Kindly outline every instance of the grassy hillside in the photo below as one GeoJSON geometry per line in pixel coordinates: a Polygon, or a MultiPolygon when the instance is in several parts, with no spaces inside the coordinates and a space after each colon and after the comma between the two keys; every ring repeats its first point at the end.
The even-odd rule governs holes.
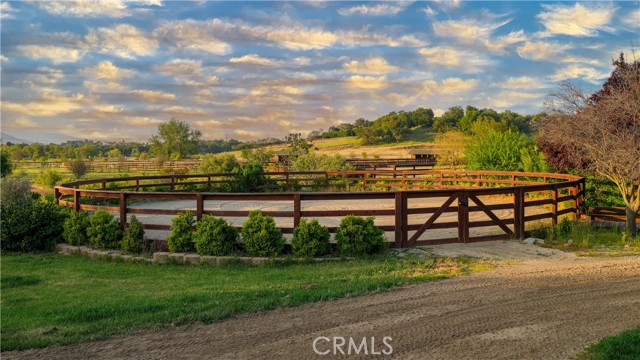
{"type": "Polygon", "coordinates": [[[416,128],[409,133],[406,140],[402,142],[373,145],[361,145],[361,140],[356,137],[345,137],[329,139],[321,139],[313,141],[313,143],[320,153],[334,154],[338,153],[346,157],[362,157],[366,154],[367,157],[371,157],[378,156],[382,158],[399,158],[406,157],[409,149],[419,148],[420,149],[428,149],[432,148],[436,133],[432,129],[416,128]]]}

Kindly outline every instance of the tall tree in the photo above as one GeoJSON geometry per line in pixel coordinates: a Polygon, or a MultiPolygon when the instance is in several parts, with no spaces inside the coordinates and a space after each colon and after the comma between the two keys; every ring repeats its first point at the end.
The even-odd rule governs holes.
{"type": "Polygon", "coordinates": [[[190,126],[185,122],[171,118],[168,122],[160,124],[158,128],[158,134],[151,137],[150,141],[152,145],[151,150],[158,155],[162,154],[167,157],[173,159],[181,159],[196,153],[198,149],[198,145],[201,137],[201,132],[197,130],[191,130],[190,126]]]}
{"type": "Polygon", "coordinates": [[[615,69],[601,91],[589,96],[577,86],[567,82],[561,83],[558,91],[551,94],[550,99],[547,103],[547,115],[539,121],[539,135],[538,140],[549,161],[555,168],[568,167],[584,171],[590,171],[615,183],[620,191],[626,205],[627,231],[634,236],[636,235],[635,219],[640,208],[640,62],[627,63],[622,55],[614,63],[615,69]]]}

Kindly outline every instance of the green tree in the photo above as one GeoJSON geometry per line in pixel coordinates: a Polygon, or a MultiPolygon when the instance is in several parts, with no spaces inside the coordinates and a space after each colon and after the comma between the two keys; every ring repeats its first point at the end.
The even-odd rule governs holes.
{"type": "Polygon", "coordinates": [[[201,132],[197,130],[191,130],[190,126],[185,122],[171,118],[168,122],[160,124],[158,128],[158,134],[152,136],[150,140],[152,151],[157,155],[162,154],[172,159],[181,159],[196,153],[201,136],[201,132]]]}
{"type": "Polygon", "coordinates": [[[466,146],[466,155],[468,163],[468,168],[474,170],[518,171],[524,170],[524,165],[522,159],[523,150],[528,149],[527,151],[533,149],[533,143],[522,134],[516,131],[510,131],[504,132],[491,131],[485,136],[477,136],[466,146]]]}
{"type": "Polygon", "coordinates": [[[257,163],[264,167],[265,165],[269,164],[272,160],[273,156],[273,152],[264,148],[258,148],[254,149],[241,149],[241,157],[249,163],[257,163]]]}
{"type": "Polygon", "coordinates": [[[295,159],[297,156],[309,153],[313,145],[303,138],[300,133],[289,133],[285,138],[287,145],[288,152],[291,159],[295,159]]]}
{"type": "Polygon", "coordinates": [[[203,156],[201,165],[200,166],[200,171],[208,174],[231,173],[235,168],[239,167],[239,163],[233,155],[227,154],[220,154],[216,155],[208,154],[203,156]]]}
{"type": "Polygon", "coordinates": [[[12,172],[12,165],[8,154],[3,151],[1,152],[0,153],[0,177],[4,177],[8,175],[12,172]]]}
{"type": "Polygon", "coordinates": [[[459,106],[449,107],[449,109],[439,117],[435,118],[433,127],[438,131],[443,132],[457,127],[458,123],[464,116],[464,110],[459,106]]]}
{"type": "Polygon", "coordinates": [[[68,166],[69,170],[73,173],[76,179],[80,179],[81,178],[88,172],[89,168],[89,164],[82,158],[77,158],[69,163],[68,166]]]}
{"type": "Polygon", "coordinates": [[[425,109],[426,108],[419,107],[413,111],[411,115],[413,119],[414,126],[420,126],[426,128],[433,126],[434,116],[433,110],[429,108],[425,109]]]}

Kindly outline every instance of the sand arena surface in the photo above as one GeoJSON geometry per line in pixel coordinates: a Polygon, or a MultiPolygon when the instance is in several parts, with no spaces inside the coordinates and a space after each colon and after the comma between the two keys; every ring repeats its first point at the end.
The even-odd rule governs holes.
{"type": "Polygon", "coordinates": [[[404,287],[388,292],[335,300],[256,314],[243,315],[210,325],[197,324],[187,327],[173,328],[81,344],[2,354],[3,359],[306,359],[327,359],[344,357],[329,355],[321,356],[314,353],[311,343],[319,336],[361,339],[390,337],[394,354],[375,358],[423,359],[569,359],[586,346],[601,338],[640,325],[640,258],[581,258],[562,252],[514,242],[495,241],[485,243],[460,245],[456,244],[435,246],[435,252],[452,255],[473,254],[517,261],[490,271],[424,284],[404,287]]]}

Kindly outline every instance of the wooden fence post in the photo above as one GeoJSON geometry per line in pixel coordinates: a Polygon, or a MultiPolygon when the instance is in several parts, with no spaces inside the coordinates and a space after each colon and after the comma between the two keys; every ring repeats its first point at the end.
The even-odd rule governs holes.
{"type": "Polygon", "coordinates": [[[58,187],[55,187],[54,190],[54,196],[55,202],[58,206],[59,205],[60,191],[58,187]]]}
{"type": "Polygon", "coordinates": [[[171,178],[170,187],[170,191],[174,191],[175,189],[175,178],[172,174],[171,178]]]}
{"type": "Polygon", "coordinates": [[[301,215],[301,200],[300,193],[295,193],[293,198],[294,202],[294,228],[299,226],[301,215]]]}
{"type": "Polygon", "coordinates": [[[197,193],[196,196],[196,220],[199,221],[202,219],[203,211],[203,196],[201,193],[197,193]]]}
{"type": "Polygon", "coordinates": [[[408,217],[407,210],[407,197],[405,193],[401,192],[395,192],[395,240],[394,247],[398,248],[402,248],[406,246],[408,237],[407,221],[408,217]]]}
{"type": "Polygon", "coordinates": [[[126,193],[122,192],[121,191],[119,198],[119,204],[120,226],[122,230],[124,230],[126,226],[127,220],[127,200],[126,193]]]}
{"type": "Polygon", "coordinates": [[[468,196],[468,192],[461,192],[458,198],[458,242],[465,243],[469,243],[469,217],[468,196]]]}
{"type": "Polygon", "coordinates": [[[515,188],[514,191],[514,234],[517,239],[522,239],[524,236],[524,231],[525,227],[524,220],[524,192],[522,188],[515,188]]]}
{"type": "Polygon", "coordinates": [[[552,205],[552,224],[553,226],[557,225],[558,221],[558,217],[557,212],[558,204],[557,200],[558,194],[558,186],[554,185],[553,189],[551,194],[553,202],[552,205]]]}
{"type": "Polygon", "coordinates": [[[79,212],[81,208],[80,199],[80,193],[78,189],[74,189],[73,195],[74,197],[74,211],[79,212]]]}

